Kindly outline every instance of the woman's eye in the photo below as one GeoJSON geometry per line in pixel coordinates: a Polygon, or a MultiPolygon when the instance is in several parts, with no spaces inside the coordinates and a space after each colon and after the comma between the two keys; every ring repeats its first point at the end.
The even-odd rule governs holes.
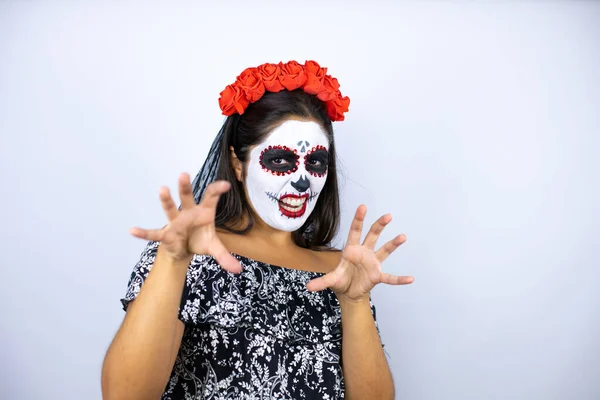
{"type": "Polygon", "coordinates": [[[310,173],[323,174],[327,171],[328,165],[328,155],[326,151],[321,150],[317,150],[310,155],[306,158],[305,163],[307,169],[310,173]]]}
{"type": "Polygon", "coordinates": [[[284,146],[277,146],[277,148],[268,148],[263,151],[260,156],[259,161],[260,164],[264,170],[280,174],[289,172],[297,166],[297,159],[300,157],[284,146]]]}

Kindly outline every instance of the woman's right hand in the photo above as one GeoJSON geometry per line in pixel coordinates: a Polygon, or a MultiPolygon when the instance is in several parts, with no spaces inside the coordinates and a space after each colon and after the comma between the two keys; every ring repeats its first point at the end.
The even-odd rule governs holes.
{"type": "Polygon", "coordinates": [[[207,254],[213,256],[222,268],[233,273],[239,273],[242,269],[241,264],[225,247],[217,235],[215,227],[215,219],[217,203],[221,195],[229,190],[231,184],[226,181],[217,181],[208,185],[200,204],[195,204],[189,174],[181,174],[179,178],[179,192],[181,203],[181,209],[177,208],[167,187],[161,187],[160,192],[160,198],[163,208],[168,219],[168,224],[161,229],[144,229],[136,227],[129,230],[133,236],[150,241],[160,241],[162,250],[174,260],[179,261],[189,259],[195,254],[207,254]]]}

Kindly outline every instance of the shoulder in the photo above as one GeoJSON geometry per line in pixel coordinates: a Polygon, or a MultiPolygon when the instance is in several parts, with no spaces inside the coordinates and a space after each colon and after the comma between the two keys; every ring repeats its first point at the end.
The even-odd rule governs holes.
{"type": "Polygon", "coordinates": [[[236,253],[236,250],[239,245],[245,243],[244,236],[233,232],[227,231],[223,229],[217,228],[216,230],[217,236],[219,239],[228,250],[236,253]]]}
{"type": "Polygon", "coordinates": [[[320,260],[320,263],[326,267],[327,271],[333,270],[338,264],[340,260],[342,255],[342,251],[338,249],[334,248],[325,248],[317,250],[312,250],[314,256],[320,260]]]}

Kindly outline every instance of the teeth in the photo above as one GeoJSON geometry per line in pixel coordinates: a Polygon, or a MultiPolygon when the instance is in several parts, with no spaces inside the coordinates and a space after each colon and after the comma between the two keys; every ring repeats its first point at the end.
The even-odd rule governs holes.
{"type": "Polygon", "coordinates": [[[301,207],[299,207],[293,208],[286,205],[282,203],[281,206],[284,209],[288,211],[295,212],[300,211],[301,209],[301,207]]]}
{"type": "Polygon", "coordinates": [[[303,205],[306,201],[306,197],[300,198],[293,198],[289,197],[284,200],[281,200],[281,203],[288,206],[293,207],[299,207],[303,205]]]}

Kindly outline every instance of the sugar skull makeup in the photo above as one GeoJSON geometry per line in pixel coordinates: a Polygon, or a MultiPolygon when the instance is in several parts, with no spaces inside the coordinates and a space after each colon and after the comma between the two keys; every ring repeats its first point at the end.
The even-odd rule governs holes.
{"type": "Polygon", "coordinates": [[[314,209],[318,197],[325,184],[329,160],[329,144],[326,134],[318,123],[305,121],[289,120],[274,129],[262,143],[253,148],[250,154],[246,183],[249,200],[261,219],[273,228],[285,231],[294,231],[300,228],[314,209]]]}

